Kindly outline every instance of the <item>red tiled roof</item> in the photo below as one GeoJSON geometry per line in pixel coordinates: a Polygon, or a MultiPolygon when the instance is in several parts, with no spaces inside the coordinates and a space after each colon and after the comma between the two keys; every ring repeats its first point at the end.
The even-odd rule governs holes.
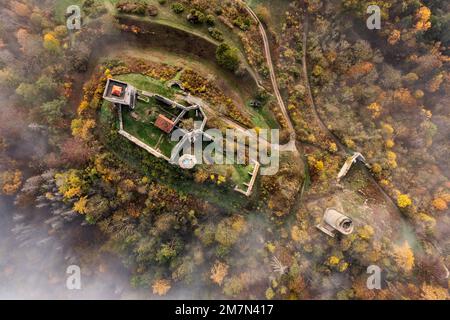
{"type": "Polygon", "coordinates": [[[122,93],[122,87],[114,85],[112,88],[111,94],[115,96],[120,97],[122,93]]]}
{"type": "Polygon", "coordinates": [[[159,128],[161,130],[167,133],[170,133],[172,130],[175,124],[173,121],[164,116],[165,115],[160,114],[156,120],[155,122],[155,126],[159,128]]]}

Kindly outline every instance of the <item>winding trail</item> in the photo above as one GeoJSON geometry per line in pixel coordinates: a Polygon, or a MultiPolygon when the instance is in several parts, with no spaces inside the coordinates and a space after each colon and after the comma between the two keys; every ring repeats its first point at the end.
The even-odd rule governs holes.
{"type": "Polygon", "coordinates": [[[257,24],[262,37],[267,64],[269,69],[270,77],[274,93],[277,100],[279,106],[288,125],[291,135],[291,140],[295,140],[295,130],[287,111],[285,104],[281,96],[272,60],[269,42],[266,32],[262,23],[254,11],[250,8],[248,4],[243,1],[241,2],[247,11],[252,17],[257,24]]]}
{"type": "Polygon", "coordinates": [[[345,156],[351,154],[347,149],[335,135],[330,131],[321,118],[317,110],[311,88],[309,80],[308,70],[307,63],[307,39],[309,31],[309,18],[306,14],[304,21],[303,43],[302,45],[303,49],[302,62],[302,68],[304,79],[306,86],[311,106],[312,112],[318,123],[321,130],[331,139],[335,142],[339,150],[341,155],[345,156]]]}
{"type": "MultiPolygon", "coordinates": [[[[353,151],[352,151],[341,143],[340,139],[332,132],[328,128],[323,121],[318,112],[317,109],[312,92],[309,80],[307,60],[307,39],[309,31],[309,18],[306,13],[304,20],[303,46],[302,67],[306,86],[311,105],[313,114],[319,124],[319,126],[323,132],[324,132],[335,142],[338,147],[340,155],[347,157],[353,155],[353,151]]],[[[399,214],[403,214],[400,211],[393,198],[382,188],[366,166],[363,166],[363,171],[367,177],[381,194],[382,194],[386,201],[391,207],[394,210],[399,214]]]]}

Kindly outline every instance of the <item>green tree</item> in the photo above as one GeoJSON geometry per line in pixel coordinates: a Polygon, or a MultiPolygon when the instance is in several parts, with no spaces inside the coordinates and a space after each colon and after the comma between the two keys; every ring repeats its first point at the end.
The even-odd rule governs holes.
{"type": "Polygon", "coordinates": [[[215,236],[216,241],[220,243],[222,245],[228,247],[232,245],[237,241],[239,236],[239,232],[234,229],[231,224],[229,220],[223,220],[218,224],[215,236]]]}
{"type": "Polygon", "coordinates": [[[35,100],[37,95],[38,95],[38,91],[35,85],[26,83],[22,83],[17,87],[16,92],[16,94],[20,96],[24,101],[24,102],[32,104],[35,100]]]}
{"type": "Polygon", "coordinates": [[[172,4],[172,10],[177,14],[179,14],[183,12],[184,11],[184,7],[181,3],[175,2],[177,3],[172,4]]]}
{"type": "Polygon", "coordinates": [[[53,124],[57,122],[62,116],[62,110],[66,103],[66,100],[63,98],[59,99],[56,99],[49,102],[44,103],[40,108],[43,115],[50,124],[53,124]]]}
{"type": "Polygon", "coordinates": [[[156,259],[157,261],[162,263],[171,261],[172,259],[176,257],[181,250],[182,249],[182,245],[181,241],[177,238],[176,238],[171,241],[167,243],[162,244],[156,255],[156,259]]]}
{"type": "Polygon", "coordinates": [[[239,67],[240,62],[237,49],[228,45],[224,43],[219,45],[216,51],[216,58],[218,63],[222,66],[229,70],[234,71],[239,67]]]}

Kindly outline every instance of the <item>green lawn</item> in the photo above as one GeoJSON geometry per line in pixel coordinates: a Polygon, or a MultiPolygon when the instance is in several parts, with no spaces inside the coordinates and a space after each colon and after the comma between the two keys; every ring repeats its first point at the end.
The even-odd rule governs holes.
{"type": "Polygon", "coordinates": [[[173,89],[169,88],[162,82],[153,78],[140,74],[125,74],[123,75],[115,76],[114,78],[131,84],[137,88],[137,89],[157,93],[169,98],[173,98],[176,91],[173,89]]]}
{"type": "Polygon", "coordinates": [[[285,14],[289,9],[290,0],[246,0],[250,7],[254,10],[260,5],[267,8],[270,14],[270,19],[269,23],[271,28],[274,28],[277,33],[280,34],[282,33],[282,25],[285,20],[285,14]]]}
{"type": "Polygon", "coordinates": [[[77,5],[81,7],[83,0],[58,0],[56,2],[54,10],[55,10],[55,16],[58,21],[63,24],[67,23],[66,22],[66,17],[65,19],[66,12],[68,7],[72,5],[77,5]]]}
{"type": "Polygon", "coordinates": [[[243,183],[249,183],[252,177],[247,173],[253,171],[254,165],[241,165],[237,164],[233,165],[221,164],[223,165],[217,165],[207,166],[209,172],[227,177],[235,184],[240,188],[244,190],[247,188],[243,183]]]}
{"type": "Polygon", "coordinates": [[[250,164],[246,166],[244,165],[236,165],[234,166],[237,173],[239,177],[236,182],[239,187],[244,190],[247,188],[244,184],[245,183],[249,183],[251,179],[251,177],[248,172],[252,172],[254,169],[254,165],[250,164]]]}
{"type": "Polygon", "coordinates": [[[157,144],[161,137],[161,140],[158,147],[162,152],[165,156],[170,157],[172,149],[177,143],[170,140],[170,136],[165,133],[156,127],[151,123],[140,122],[135,120],[131,117],[131,112],[127,109],[123,111],[123,120],[124,130],[129,133],[133,135],[143,141],[151,147],[156,148],[157,144]]]}
{"type": "MultiPolygon", "coordinates": [[[[160,140],[158,147],[166,157],[170,157],[171,151],[176,144],[176,142],[169,141],[171,137],[153,125],[157,114],[162,113],[169,115],[158,104],[155,99],[150,99],[149,103],[143,102],[138,100],[136,104],[136,108],[132,111],[138,115],[140,119],[136,120],[131,116],[131,111],[125,107],[122,111],[123,117],[124,130],[140,139],[152,147],[156,147],[156,146],[160,140]],[[152,109],[155,111],[151,116],[148,111],[152,109]]],[[[129,83],[134,86],[139,90],[143,90],[163,95],[169,98],[173,98],[175,91],[167,87],[163,82],[141,74],[126,74],[114,77],[117,79],[129,83]]]]}

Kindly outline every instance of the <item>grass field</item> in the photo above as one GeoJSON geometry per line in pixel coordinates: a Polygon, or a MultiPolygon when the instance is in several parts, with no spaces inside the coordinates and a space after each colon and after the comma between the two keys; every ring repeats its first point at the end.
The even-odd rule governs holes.
{"type": "Polygon", "coordinates": [[[150,77],[140,74],[125,74],[114,77],[117,79],[131,84],[138,89],[156,93],[163,95],[169,98],[173,98],[176,91],[172,89],[167,87],[165,84],[160,81],[150,77]]]}
{"type": "Polygon", "coordinates": [[[253,10],[257,9],[258,6],[262,6],[267,8],[270,13],[270,19],[269,23],[270,27],[274,29],[280,35],[282,31],[282,25],[285,19],[285,12],[289,9],[290,0],[248,0],[246,1],[253,10]]]}
{"type": "Polygon", "coordinates": [[[65,25],[66,23],[65,15],[66,15],[67,8],[72,5],[76,5],[81,6],[83,2],[83,0],[57,0],[55,6],[55,16],[59,22],[65,25]]]}
{"type": "MultiPolygon", "coordinates": [[[[149,110],[153,110],[153,114],[165,113],[162,109],[158,107],[158,103],[154,99],[150,99],[150,103],[146,103],[138,100],[136,104],[136,108],[132,111],[125,107],[122,112],[123,118],[124,130],[140,139],[152,147],[158,147],[165,156],[170,157],[171,151],[176,144],[176,142],[171,141],[169,136],[156,127],[155,127],[153,123],[156,117],[149,116],[149,110]],[[132,112],[139,116],[139,120],[137,120],[132,117],[132,112]]],[[[173,98],[175,91],[169,88],[163,83],[160,81],[141,74],[128,74],[124,75],[116,76],[117,79],[131,84],[138,89],[160,94],[169,98],[173,98]]]]}

